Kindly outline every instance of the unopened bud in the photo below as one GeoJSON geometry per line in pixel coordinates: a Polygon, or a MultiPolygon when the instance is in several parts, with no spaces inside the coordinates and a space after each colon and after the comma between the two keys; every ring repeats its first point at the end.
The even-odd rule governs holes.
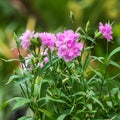
{"type": "Polygon", "coordinates": [[[90,23],[89,20],[86,24],[85,32],[87,33],[89,31],[90,27],[90,23]]]}
{"type": "Polygon", "coordinates": [[[96,32],[94,38],[100,38],[102,36],[101,32],[96,32]]]}
{"type": "Polygon", "coordinates": [[[29,40],[31,41],[30,42],[34,45],[40,47],[41,45],[40,39],[38,37],[37,39],[33,38],[29,40]]]}

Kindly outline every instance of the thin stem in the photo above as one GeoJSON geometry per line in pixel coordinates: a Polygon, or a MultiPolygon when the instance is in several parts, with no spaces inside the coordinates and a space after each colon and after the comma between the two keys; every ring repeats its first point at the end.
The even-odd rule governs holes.
{"type": "Polygon", "coordinates": [[[108,44],[109,42],[107,40],[106,49],[106,59],[108,56],[108,44]]]}

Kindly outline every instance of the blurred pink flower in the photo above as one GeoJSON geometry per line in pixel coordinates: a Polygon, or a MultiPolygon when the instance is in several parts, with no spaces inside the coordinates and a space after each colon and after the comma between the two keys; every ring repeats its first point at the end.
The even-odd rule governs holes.
{"type": "Polygon", "coordinates": [[[55,40],[56,42],[56,36],[54,34],[45,32],[44,33],[40,33],[39,35],[42,41],[42,45],[44,46],[48,46],[52,52],[53,49],[54,51],[55,40]]]}
{"type": "Polygon", "coordinates": [[[24,65],[22,62],[21,66],[23,70],[29,70],[31,73],[33,66],[31,62],[31,59],[33,56],[29,54],[25,57],[25,60],[24,65]]]}
{"type": "Polygon", "coordinates": [[[46,58],[45,56],[44,61],[46,63],[49,61],[47,56],[46,58]]]}
{"type": "Polygon", "coordinates": [[[83,44],[78,42],[78,40],[80,36],[80,35],[79,33],[75,33],[71,30],[67,30],[65,31],[63,32],[65,33],[58,33],[57,36],[56,46],[58,47],[58,57],[63,58],[64,58],[64,60],[68,62],[69,61],[70,61],[80,55],[80,53],[83,47],[83,44]]]}
{"type": "Polygon", "coordinates": [[[112,28],[110,24],[106,23],[104,26],[103,23],[100,22],[99,25],[99,30],[108,41],[112,40],[112,35],[111,37],[112,32],[112,28]]]}
{"type": "Polygon", "coordinates": [[[21,45],[26,51],[28,49],[30,45],[31,45],[30,40],[33,36],[34,32],[31,32],[31,31],[27,29],[22,35],[22,37],[21,35],[19,39],[21,40],[21,45]]]}
{"type": "Polygon", "coordinates": [[[39,68],[43,68],[44,64],[43,66],[43,63],[39,63],[37,64],[41,67],[39,68]]]}

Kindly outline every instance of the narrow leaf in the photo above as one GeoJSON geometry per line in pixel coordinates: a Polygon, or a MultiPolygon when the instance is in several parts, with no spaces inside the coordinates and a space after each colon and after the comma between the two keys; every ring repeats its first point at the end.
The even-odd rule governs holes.
{"type": "Polygon", "coordinates": [[[18,102],[14,105],[13,110],[22,106],[26,104],[31,102],[31,100],[27,98],[22,98],[16,101],[18,102]]]}
{"type": "Polygon", "coordinates": [[[120,65],[117,63],[113,61],[111,61],[108,63],[120,69],[120,65]]]}
{"type": "Polygon", "coordinates": [[[20,78],[18,82],[16,83],[20,84],[29,80],[30,80],[30,78],[26,76],[25,76],[21,78],[20,78]]]}
{"type": "Polygon", "coordinates": [[[22,117],[21,117],[17,120],[33,120],[33,118],[28,116],[24,116],[22,117]]]}
{"type": "Polygon", "coordinates": [[[104,107],[102,103],[97,99],[95,97],[91,97],[91,99],[95,101],[97,104],[98,102],[98,106],[99,104],[102,108],[103,110],[104,108],[104,107]]]}
{"type": "Polygon", "coordinates": [[[37,109],[43,113],[52,120],[55,120],[53,117],[52,113],[44,109],[39,109],[41,108],[37,109]]]}
{"type": "Polygon", "coordinates": [[[83,71],[84,69],[85,71],[88,66],[90,61],[90,57],[89,54],[86,58],[84,63],[83,64],[83,71]]]}
{"type": "Polygon", "coordinates": [[[115,54],[119,52],[120,52],[120,47],[115,48],[109,55],[108,58],[109,59],[115,54]]]}
{"type": "Polygon", "coordinates": [[[18,59],[9,59],[9,60],[2,58],[0,58],[0,60],[4,61],[5,62],[10,62],[21,61],[18,59]]]}
{"type": "Polygon", "coordinates": [[[5,84],[8,84],[13,81],[14,81],[20,77],[21,76],[16,75],[12,75],[12,77],[11,75],[7,83],[5,84]]]}
{"type": "Polygon", "coordinates": [[[58,120],[64,120],[64,119],[67,115],[68,114],[64,114],[60,115],[57,119],[58,120]]]}

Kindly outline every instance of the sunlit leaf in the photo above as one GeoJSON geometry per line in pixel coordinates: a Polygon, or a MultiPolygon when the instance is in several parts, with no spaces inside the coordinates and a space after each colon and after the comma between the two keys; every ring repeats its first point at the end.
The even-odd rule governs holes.
{"type": "Polygon", "coordinates": [[[64,114],[60,115],[57,119],[58,120],[64,120],[64,119],[67,115],[68,114],[64,114]]]}

